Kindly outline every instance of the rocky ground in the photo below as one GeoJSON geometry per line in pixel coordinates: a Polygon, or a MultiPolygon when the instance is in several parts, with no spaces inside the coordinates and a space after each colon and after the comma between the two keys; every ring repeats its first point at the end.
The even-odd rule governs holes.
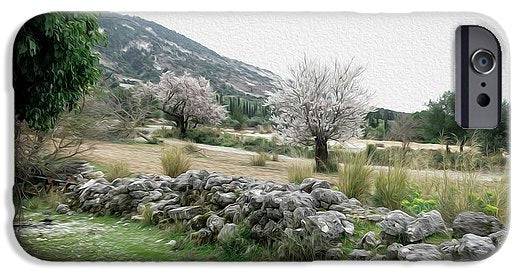
{"type": "Polygon", "coordinates": [[[182,224],[189,232],[191,240],[196,244],[226,243],[239,234],[240,228],[247,228],[248,238],[265,245],[280,244],[280,255],[290,255],[283,260],[302,260],[293,256],[294,249],[303,248],[310,244],[315,243],[315,260],[406,260],[410,261],[443,260],[466,261],[483,259],[493,254],[502,243],[506,234],[505,226],[495,218],[482,213],[466,212],[459,214],[451,225],[447,225],[438,211],[433,210],[414,217],[401,211],[366,206],[354,198],[348,198],[342,193],[332,189],[328,181],[310,178],[297,185],[239,177],[233,177],[203,170],[191,170],[175,178],[156,175],[141,175],[132,178],[116,179],[112,183],[103,178],[103,173],[86,170],[75,176],[76,182],[65,187],[65,194],[68,199],[67,204],[58,205],[56,212],[63,214],[74,215],[78,212],[125,217],[134,220],[149,219],[152,224],[182,224]],[[375,232],[356,232],[356,225],[364,222],[379,229],[375,232]],[[359,240],[350,252],[345,249],[343,243],[350,238],[359,240]],[[440,239],[439,243],[427,241],[437,235],[445,235],[451,238],[440,239]]]}

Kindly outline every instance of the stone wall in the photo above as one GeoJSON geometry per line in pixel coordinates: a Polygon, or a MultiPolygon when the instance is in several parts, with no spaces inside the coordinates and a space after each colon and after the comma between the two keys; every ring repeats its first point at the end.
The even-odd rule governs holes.
{"type": "MultiPolygon", "coordinates": [[[[249,228],[251,237],[263,243],[270,243],[285,237],[302,239],[317,235],[331,244],[321,259],[341,259],[343,254],[340,248],[341,239],[354,235],[354,223],[357,219],[375,223],[382,229],[379,237],[371,231],[363,235],[349,258],[362,260],[375,259],[402,260],[477,260],[490,256],[502,242],[505,236],[505,229],[497,219],[481,213],[466,212],[459,215],[449,230],[439,212],[435,210],[413,217],[401,211],[366,206],[354,198],[348,198],[342,193],[331,188],[329,182],[312,178],[306,179],[299,185],[258,180],[244,177],[233,177],[205,171],[191,170],[175,178],[155,175],[142,175],[132,178],[117,179],[109,183],[101,173],[90,173],[87,180],[86,174],[76,176],[78,183],[67,187],[66,193],[71,209],[97,214],[111,214],[139,220],[144,218],[143,212],[148,210],[152,223],[181,223],[191,230],[191,237],[198,243],[204,243],[225,240],[235,232],[240,224],[249,228]],[[453,231],[456,239],[437,245],[423,243],[425,239],[437,233],[453,231]],[[387,246],[385,255],[374,255],[369,251],[379,246],[387,246]]],[[[61,211],[67,208],[62,204],[61,211]]]]}

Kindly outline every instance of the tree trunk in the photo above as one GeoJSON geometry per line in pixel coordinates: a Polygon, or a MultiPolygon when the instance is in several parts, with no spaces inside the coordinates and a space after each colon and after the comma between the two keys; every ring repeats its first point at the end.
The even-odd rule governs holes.
{"type": "Polygon", "coordinates": [[[327,169],[328,159],[328,155],[327,138],[317,137],[315,139],[315,152],[316,170],[322,172],[326,171],[327,169]]]}
{"type": "Polygon", "coordinates": [[[460,151],[460,153],[462,153],[464,149],[464,146],[466,142],[466,138],[463,138],[460,143],[459,149],[460,151]]]}

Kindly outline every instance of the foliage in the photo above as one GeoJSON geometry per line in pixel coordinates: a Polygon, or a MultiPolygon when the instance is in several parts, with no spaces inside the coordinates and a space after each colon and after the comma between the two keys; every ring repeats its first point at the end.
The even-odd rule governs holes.
{"type": "Polygon", "coordinates": [[[177,128],[172,127],[168,127],[162,126],[161,128],[154,130],[152,134],[154,137],[165,138],[177,138],[181,135],[180,134],[177,128]]]}
{"type": "Polygon", "coordinates": [[[437,205],[437,201],[433,199],[428,199],[422,198],[420,193],[418,192],[413,192],[411,196],[408,198],[401,201],[401,205],[404,210],[408,213],[412,215],[417,215],[423,212],[427,212],[436,209],[437,205]]]}
{"type": "Polygon", "coordinates": [[[176,177],[190,169],[192,162],[190,157],[185,153],[183,148],[177,147],[173,147],[163,151],[161,158],[161,162],[164,174],[172,177],[176,177]]]}
{"type": "Polygon", "coordinates": [[[412,141],[416,140],[419,136],[418,129],[420,126],[419,121],[412,116],[404,114],[406,115],[400,115],[393,123],[387,135],[388,139],[393,140],[402,141],[402,148],[406,149],[412,141]]]}
{"type": "Polygon", "coordinates": [[[370,94],[361,83],[361,78],[364,68],[360,66],[356,66],[351,62],[347,64],[340,64],[336,62],[333,66],[322,65],[317,62],[305,59],[290,71],[291,78],[281,84],[282,89],[270,96],[268,102],[275,114],[272,118],[278,132],[286,139],[295,144],[310,145],[315,142],[316,152],[316,169],[323,169],[328,160],[328,140],[341,140],[361,135],[365,117],[372,108],[369,103],[370,94]]]}
{"type": "Polygon", "coordinates": [[[123,178],[127,177],[131,175],[131,172],[129,168],[129,164],[123,161],[119,161],[112,163],[107,166],[104,172],[105,176],[106,179],[111,182],[116,179],[119,178],[123,178]]]}
{"type": "Polygon", "coordinates": [[[323,237],[319,234],[314,233],[312,234],[304,234],[304,236],[296,234],[292,231],[285,231],[281,239],[278,240],[276,244],[278,258],[283,261],[312,261],[322,259],[328,249],[334,246],[329,239],[323,237]]]}
{"type": "Polygon", "coordinates": [[[478,130],[478,137],[480,150],[486,155],[494,154],[495,155],[499,153],[500,155],[502,151],[509,152],[509,131],[508,127],[509,121],[509,103],[503,100],[501,107],[501,120],[499,125],[494,129],[478,130]]]}
{"type": "Polygon", "coordinates": [[[294,161],[288,166],[287,170],[288,178],[289,182],[298,184],[302,183],[303,180],[307,178],[311,178],[313,175],[314,169],[313,164],[308,161],[294,161]]]}
{"type": "Polygon", "coordinates": [[[97,18],[92,15],[81,13],[61,13],[49,13],[36,16],[25,23],[17,34],[14,44],[13,75],[13,84],[15,92],[15,118],[18,123],[25,121],[30,128],[41,131],[47,131],[53,129],[59,117],[63,112],[73,110],[79,102],[97,82],[100,76],[99,55],[92,49],[104,40],[104,36],[99,30],[97,18]]]}
{"type": "Polygon", "coordinates": [[[430,101],[427,105],[427,109],[415,114],[417,118],[420,118],[421,122],[421,134],[424,140],[433,143],[440,143],[444,139],[446,144],[450,143],[455,139],[459,141],[462,145],[470,135],[470,132],[460,127],[455,120],[455,93],[448,91],[443,94],[437,101],[430,101]]]}
{"type": "Polygon", "coordinates": [[[215,102],[214,93],[209,81],[202,77],[196,78],[186,74],[180,76],[173,72],[164,72],[161,77],[159,83],[155,84],[148,84],[152,94],[156,96],[160,103],[162,111],[166,114],[166,118],[172,120],[179,129],[182,137],[186,137],[185,136],[189,127],[194,127],[199,124],[210,124],[215,125],[220,123],[226,117],[226,110],[220,105],[215,102]]]}
{"type": "Polygon", "coordinates": [[[262,153],[258,153],[256,154],[251,156],[250,159],[250,164],[253,166],[266,166],[266,161],[268,157],[266,154],[262,153]]]}
{"type": "Polygon", "coordinates": [[[408,174],[406,169],[400,166],[395,166],[393,167],[389,167],[387,172],[381,171],[379,173],[375,180],[374,184],[375,190],[372,199],[376,205],[386,207],[390,209],[401,209],[401,202],[407,198],[410,192],[410,184],[408,174]]]}
{"type": "Polygon", "coordinates": [[[364,202],[369,197],[372,184],[372,169],[369,165],[369,161],[366,155],[362,153],[359,154],[356,154],[350,157],[344,162],[343,167],[339,174],[339,179],[337,186],[341,192],[345,193],[349,198],[355,198],[364,202]]]}
{"type": "Polygon", "coordinates": [[[142,223],[147,225],[151,225],[154,224],[153,210],[149,204],[146,204],[142,210],[141,216],[142,218],[142,223]]]}

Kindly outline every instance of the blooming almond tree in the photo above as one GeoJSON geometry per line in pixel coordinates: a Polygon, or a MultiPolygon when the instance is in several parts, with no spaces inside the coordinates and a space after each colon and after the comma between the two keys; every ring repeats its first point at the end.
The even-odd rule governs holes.
{"type": "Polygon", "coordinates": [[[194,127],[199,124],[218,124],[226,117],[226,111],[224,107],[216,103],[214,97],[214,93],[208,80],[202,77],[196,78],[186,74],[181,76],[171,72],[166,72],[160,78],[159,84],[150,84],[151,91],[159,99],[162,111],[166,114],[168,119],[172,120],[180,131],[181,136],[184,137],[187,133],[188,127],[194,127]]]}
{"type": "Polygon", "coordinates": [[[373,109],[369,103],[371,94],[362,85],[360,81],[364,68],[359,66],[354,66],[352,62],[343,65],[336,62],[331,67],[306,59],[290,70],[291,78],[281,84],[282,88],[270,97],[267,103],[273,108],[274,114],[272,119],[279,133],[287,140],[297,144],[310,145],[315,144],[315,162],[318,170],[324,171],[328,162],[328,140],[334,140],[343,141],[349,138],[361,136],[366,114],[373,109]]]}

